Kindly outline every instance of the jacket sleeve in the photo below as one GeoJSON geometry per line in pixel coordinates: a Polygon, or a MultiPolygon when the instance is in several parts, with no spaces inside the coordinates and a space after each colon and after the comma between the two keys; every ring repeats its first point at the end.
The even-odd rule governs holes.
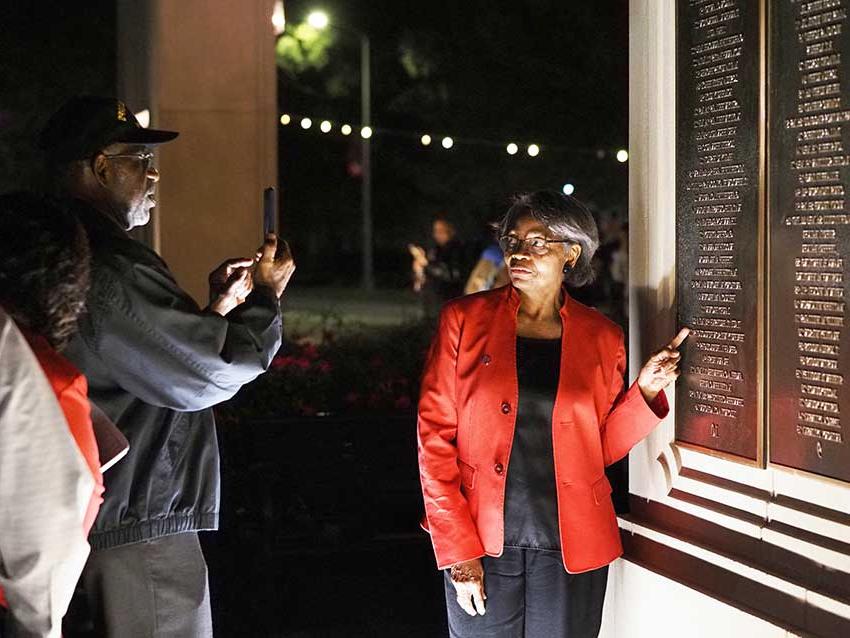
{"type": "Polygon", "coordinates": [[[83,335],[89,346],[102,360],[115,381],[124,389],[149,404],[181,411],[195,411],[207,408],[230,398],[245,384],[267,370],[281,343],[282,325],[279,304],[270,291],[254,290],[244,303],[224,317],[203,310],[164,273],[146,263],[134,263],[121,273],[105,268],[98,271],[89,298],[89,328],[83,335]]]}
{"type": "Polygon", "coordinates": [[[92,477],[64,421],[53,391],[23,338],[9,319],[0,311],[0,468],[0,583],[11,613],[6,626],[15,635],[60,638],[62,620],[89,552],[83,529],[83,516],[93,489],[92,477]]]}
{"type": "Polygon", "coordinates": [[[604,462],[607,466],[626,456],[633,447],[650,433],[669,412],[669,406],[663,389],[650,405],[646,402],[636,381],[625,391],[624,377],[626,370],[626,359],[623,335],[620,332],[609,394],[610,410],[600,426],[604,462]]]}
{"type": "Polygon", "coordinates": [[[454,308],[449,304],[441,314],[438,329],[433,340],[424,371],[418,413],[418,456],[426,519],[439,569],[444,569],[456,563],[480,557],[485,554],[466,499],[462,493],[456,442],[458,423],[456,400],[456,370],[460,329],[460,324],[454,308]]]}

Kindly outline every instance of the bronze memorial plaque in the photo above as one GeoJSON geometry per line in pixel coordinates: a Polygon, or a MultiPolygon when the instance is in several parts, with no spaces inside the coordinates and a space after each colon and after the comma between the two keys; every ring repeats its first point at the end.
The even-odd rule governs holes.
{"type": "Polygon", "coordinates": [[[693,332],[683,347],[682,377],[677,385],[676,441],[739,457],[746,462],[761,462],[762,435],[761,380],[762,353],[759,255],[763,240],[763,209],[760,150],[763,141],[760,131],[761,114],[762,6],[757,0],[679,0],[677,7],[677,285],[679,325],[691,326],[693,332]]]}
{"type": "Polygon", "coordinates": [[[777,0],[771,4],[770,78],[769,225],[769,325],[769,445],[771,462],[850,482],[850,442],[843,428],[842,413],[850,416],[850,395],[844,387],[845,371],[850,369],[850,340],[845,325],[847,257],[850,252],[850,207],[847,200],[847,188],[850,183],[850,79],[843,67],[850,62],[849,0],[777,0]]]}

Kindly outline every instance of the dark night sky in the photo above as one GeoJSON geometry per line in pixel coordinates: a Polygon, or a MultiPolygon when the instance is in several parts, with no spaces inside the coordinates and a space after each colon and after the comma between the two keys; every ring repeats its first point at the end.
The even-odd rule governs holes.
{"type": "MultiPolygon", "coordinates": [[[[483,222],[500,214],[511,191],[576,184],[576,196],[602,210],[626,211],[627,168],[613,160],[611,153],[627,143],[628,4],[626,0],[432,0],[428,2],[324,0],[290,0],[285,3],[288,26],[302,22],[311,8],[325,9],[335,23],[369,33],[373,52],[373,121],[377,127],[410,132],[410,138],[378,134],[373,140],[376,252],[388,283],[405,268],[404,243],[426,233],[431,214],[447,211],[467,233],[479,231],[483,222]],[[418,146],[419,131],[498,141],[498,146],[458,143],[450,152],[418,146]],[[540,143],[544,149],[539,158],[508,157],[502,145],[511,140],[540,143]],[[402,63],[406,55],[421,73],[413,78],[402,63]],[[609,155],[599,161],[593,149],[604,149],[609,155]]],[[[71,93],[115,91],[115,0],[88,0],[84,3],[44,0],[0,4],[0,189],[25,185],[33,173],[32,135],[52,109],[71,93]]],[[[284,219],[307,267],[330,280],[347,271],[358,250],[360,181],[349,169],[358,156],[356,142],[290,127],[279,131],[284,219]]],[[[296,75],[279,73],[280,110],[357,123],[359,113],[359,52],[355,38],[337,34],[325,67],[296,75]]]]}
{"type": "MultiPolygon", "coordinates": [[[[373,121],[378,126],[412,132],[409,139],[378,135],[373,140],[376,236],[379,269],[399,272],[405,268],[404,241],[425,236],[431,215],[447,211],[468,234],[479,233],[484,221],[499,216],[511,191],[576,184],[576,195],[599,209],[626,212],[627,167],[614,161],[611,152],[627,144],[628,55],[628,7],[626,1],[568,2],[561,0],[396,2],[385,0],[367,3],[296,0],[285,3],[288,26],[300,23],[313,8],[322,8],[334,22],[370,34],[373,52],[373,121]],[[449,153],[435,145],[426,150],[417,144],[420,131],[499,141],[499,146],[457,144],[449,153]],[[504,151],[504,142],[540,142],[544,151],[534,160],[521,153],[511,159],[504,151]],[[431,69],[427,77],[411,78],[399,60],[411,50],[431,69]],[[595,149],[605,149],[606,159],[597,159],[595,149]]],[[[359,212],[359,180],[347,176],[345,160],[357,152],[349,141],[292,126],[281,131],[280,142],[285,211],[299,220],[302,213],[326,228],[327,244],[294,230],[295,240],[320,260],[333,260],[332,272],[345,271],[345,264],[356,258],[359,212]]],[[[279,100],[283,111],[356,122],[359,114],[359,53],[355,37],[337,34],[324,70],[280,77],[279,100]],[[325,88],[337,81],[349,90],[331,97],[325,88]]]]}

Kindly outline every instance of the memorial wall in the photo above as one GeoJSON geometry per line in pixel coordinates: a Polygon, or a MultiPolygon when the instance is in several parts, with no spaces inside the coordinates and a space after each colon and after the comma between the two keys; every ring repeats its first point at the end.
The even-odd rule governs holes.
{"type": "Polygon", "coordinates": [[[846,263],[850,217],[846,193],[850,178],[850,154],[845,146],[850,120],[850,88],[842,61],[850,62],[847,16],[849,0],[679,0],[677,7],[677,286],[679,322],[693,328],[683,359],[683,377],[677,388],[676,442],[755,465],[774,464],[850,482],[850,450],[840,414],[849,410],[844,384],[850,346],[844,324],[846,263]]]}

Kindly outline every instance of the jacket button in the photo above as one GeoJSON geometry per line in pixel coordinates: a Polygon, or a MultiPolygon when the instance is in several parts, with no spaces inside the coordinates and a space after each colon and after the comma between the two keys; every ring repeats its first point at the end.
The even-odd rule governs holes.
{"type": "Polygon", "coordinates": [[[501,405],[501,410],[503,414],[509,414],[511,410],[511,405],[507,402],[503,402],[501,405]]]}
{"type": "Polygon", "coordinates": [[[504,471],[504,466],[500,463],[496,463],[494,467],[494,470],[497,474],[501,475],[504,471]]]}
{"type": "Polygon", "coordinates": [[[484,366],[489,365],[491,362],[491,358],[489,354],[485,354],[481,357],[481,361],[484,366]]]}

